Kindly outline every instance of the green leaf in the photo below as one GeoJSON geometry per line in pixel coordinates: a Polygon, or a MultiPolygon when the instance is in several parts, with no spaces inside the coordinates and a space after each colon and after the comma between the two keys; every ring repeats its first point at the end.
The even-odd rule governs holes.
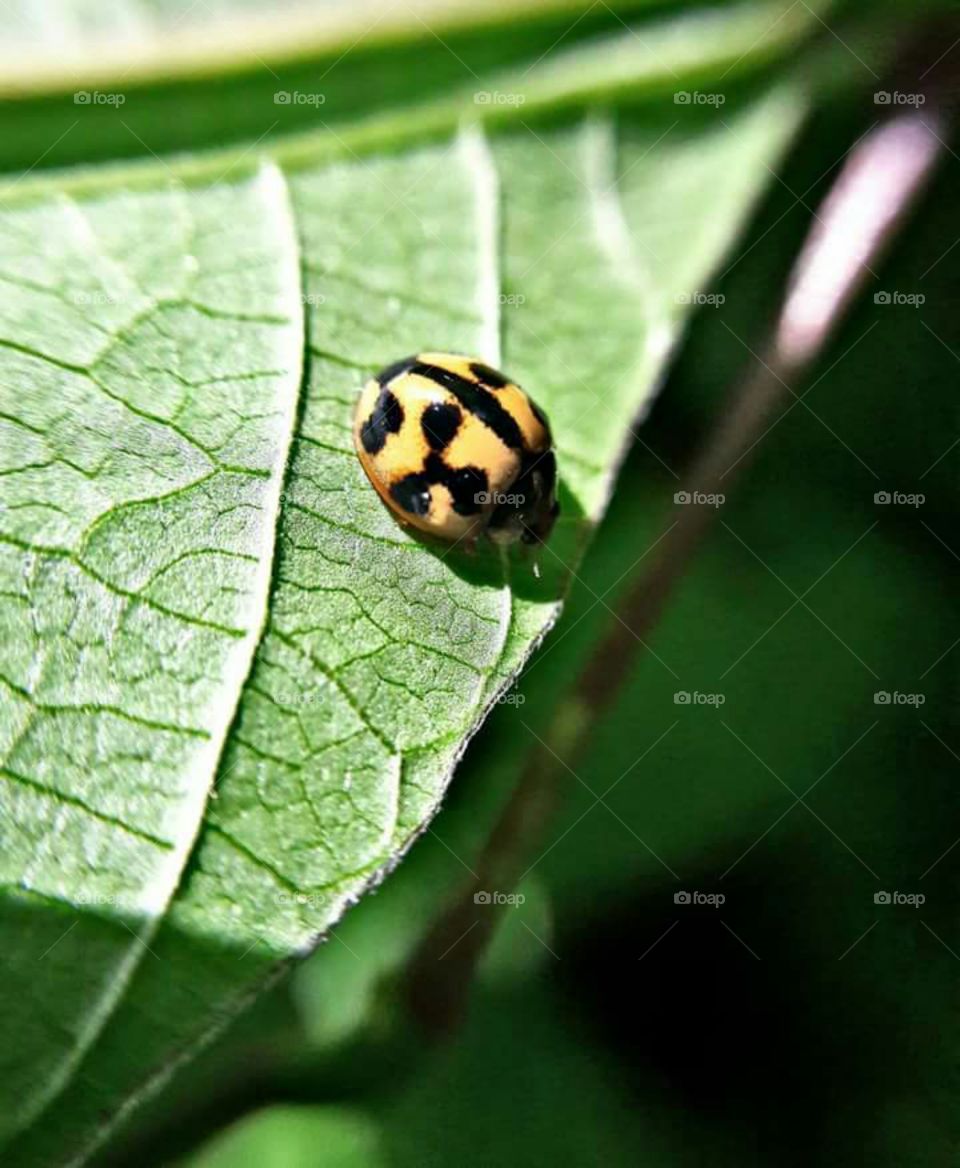
{"type": "MultiPolygon", "coordinates": [[[[8,587],[12,797],[61,782],[59,817],[13,808],[3,819],[33,828],[6,857],[5,881],[24,890],[3,903],[25,941],[8,966],[9,1003],[36,1002],[8,1076],[11,1126],[20,1126],[63,1089],[56,1103],[11,1151],[10,1162],[58,1162],[82,1153],[131,1104],[391,868],[434,813],[467,740],[552,623],[590,531],[602,513],[630,427],[654,389],[683,311],[657,293],[631,244],[616,192],[616,142],[610,122],[598,116],[583,126],[502,135],[489,148],[476,129],[429,146],[352,158],[354,147],[324,135],[283,147],[299,242],[307,325],[305,382],[273,555],[273,518],[292,417],[302,340],[287,199],[276,171],[242,179],[237,156],[183,163],[184,185],[153,168],[24,183],[3,223],[3,251],[18,285],[0,287],[0,318],[18,383],[47,352],[61,363],[30,398],[3,406],[12,416],[45,402],[35,441],[17,438],[2,488],[17,555],[59,557],[56,571],[89,575],[87,608],[66,584],[47,606],[24,605],[22,564],[8,587]],[[423,347],[466,349],[510,369],[552,415],[562,467],[564,516],[535,576],[529,564],[428,549],[397,528],[364,478],[351,449],[350,414],[357,387],[370,372],[398,355],[423,347]],[[153,936],[195,834],[222,746],[214,800],[169,914],[153,936]],[[132,415],[121,424],[70,393],[96,374],[96,388],[132,415]],[[60,691],[62,687],[93,729],[64,737],[60,691]],[[262,620],[270,558],[274,560],[268,624],[245,686],[246,668],[262,620]],[[48,733],[17,723],[24,700],[56,721],[48,733]],[[135,735],[116,727],[115,688],[141,722],[135,735]],[[91,811],[105,817],[99,852],[80,831],[91,811]],[[49,674],[22,646],[50,638],[49,674]],[[130,828],[143,846],[170,853],[162,862],[131,853],[130,828]],[[207,297],[183,302],[183,280],[204,288],[207,297]],[[108,637],[102,616],[114,610],[123,636],[108,637]],[[157,631],[166,620],[186,626],[179,638],[157,631]],[[105,434],[114,438],[109,457],[94,457],[105,434]],[[76,486],[66,471],[106,481],[76,486]],[[87,537],[70,528],[89,509],[87,537]],[[48,499],[37,484],[64,479],[48,499]],[[48,268],[33,255],[38,232],[48,268]],[[120,336],[104,358],[97,344],[120,336]],[[219,397],[220,382],[244,387],[219,397]],[[38,611],[54,625],[33,627],[38,611]]],[[[537,104],[561,104],[650,74],[635,50],[604,76],[605,46],[593,46],[567,80],[552,67],[537,104]]],[[[378,147],[398,126],[358,129],[354,146],[378,147]]],[[[418,129],[451,125],[459,102],[415,123],[418,129]]],[[[749,51],[743,21],[720,57],[749,51]]],[[[676,58],[693,71],[716,60],[702,52],[676,58]]]]}
{"type": "Polygon", "coordinates": [[[150,194],[109,193],[95,200],[43,199],[0,218],[0,458],[2,462],[2,603],[0,607],[0,707],[1,929],[11,938],[0,977],[3,1030],[18,1037],[2,1056],[3,1123],[8,1128],[26,1121],[62,1083],[120,994],[165,910],[199,827],[208,790],[265,616],[276,515],[300,377],[302,329],[292,222],[282,176],[269,165],[245,182],[189,191],[163,182],[150,194]]]}
{"type": "MultiPolygon", "coordinates": [[[[491,155],[476,130],[436,147],[293,173],[291,187],[302,247],[307,313],[307,387],[284,492],[269,621],[227,745],[208,819],[184,885],[127,1001],[103,1041],[101,1058],[110,1059],[119,1038],[122,1070],[112,1089],[122,1098],[143,1074],[156,1074],[171,1044],[189,1042],[257,987],[280,958],[305,950],[399,856],[435,810],[466,739],[549,625],[586,532],[600,514],[631,418],[652,388],[650,339],[658,334],[632,279],[610,251],[609,231],[622,229],[615,210],[612,127],[598,120],[583,128],[505,139],[491,155]],[[398,527],[367,483],[351,447],[350,420],[356,389],[370,373],[402,352],[440,344],[502,363],[527,383],[553,418],[564,479],[563,516],[538,580],[528,562],[501,563],[492,554],[476,561],[425,546],[398,527]],[[504,236],[504,273],[499,272],[496,239],[504,236]],[[499,176],[504,221],[496,223],[499,176]]],[[[103,1090],[109,1076],[102,1068],[82,1076],[76,1091],[103,1090]]]]}
{"type": "Polygon", "coordinates": [[[621,143],[619,186],[625,217],[647,276],[647,284],[664,313],[684,316],[690,304],[696,305],[710,290],[703,285],[715,274],[730,245],[730,222],[740,222],[775,175],[774,167],[796,130],[805,102],[801,85],[780,84],[759,100],[738,103],[734,95],[728,109],[726,96],[719,86],[707,96],[723,99],[715,108],[677,103],[668,124],[652,125],[639,119],[627,121],[621,143]],[[670,166],[651,166],[648,159],[668,155],[670,166]]]}

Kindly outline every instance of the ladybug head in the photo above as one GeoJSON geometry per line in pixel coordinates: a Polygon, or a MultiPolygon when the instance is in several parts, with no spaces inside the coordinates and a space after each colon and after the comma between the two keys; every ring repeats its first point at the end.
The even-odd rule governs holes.
{"type": "Polygon", "coordinates": [[[559,505],[556,498],[556,459],[551,449],[540,453],[525,454],[518,477],[496,502],[488,524],[488,536],[496,543],[508,545],[518,542],[533,544],[545,542],[549,537],[559,512],[559,505]]]}

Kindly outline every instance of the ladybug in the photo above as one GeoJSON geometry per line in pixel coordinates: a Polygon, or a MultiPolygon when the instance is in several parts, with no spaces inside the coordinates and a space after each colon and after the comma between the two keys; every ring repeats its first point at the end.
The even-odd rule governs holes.
{"type": "Polygon", "coordinates": [[[472,546],[483,531],[497,544],[538,543],[547,540],[559,511],[556,495],[556,465],[548,419],[523,390],[508,377],[475,358],[440,352],[423,352],[392,363],[370,380],[359,394],[354,423],[354,440],[359,459],[370,481],[399,520],[435,537],[472,546]]]}

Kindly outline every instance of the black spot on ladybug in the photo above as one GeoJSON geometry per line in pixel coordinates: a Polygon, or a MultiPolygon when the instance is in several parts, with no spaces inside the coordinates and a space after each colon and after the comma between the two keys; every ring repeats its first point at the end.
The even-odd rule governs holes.
{"type": "Polygon", "coordinates": [[[451,495],[453,510],[459,515],[468,516],[480,513],[483,507],[484,500],[488,493],[489,483],[486,472],[475,466],[454,469],[448,466],[439,453],[431,452],[424,462],[423,478],[428,485],[436,484],[445,486],[451,495]]]}
{"type": "Polygon", "coordinates": [[[431,498],[428,479],[426,475],[421,473],[411,473],[394,483],[390,489],[390,493],[395,502],[406,512],[419,516],[426,516],[430,510],[431,498]]]}
{"type": "Polygon", "coordinates": [[[503,388],[512,383],[504,374],[481,362],[471,362],[469,368],[476,378],[485,385],[495,389],[503,388]]]}
{"type": "Polygon", "coordinates": [[[462,418],[462,412],[458,406],[447,403],[434,402],[426,408],[421,416],[421,428],[431,448],[436,451],[441,451],[447,447],[458,431],[462,418]]]}
{"type": "Polygon", "coordinates": [[[535,458],[530,465],[530,472],[538,476],[541,480],[540,491],[544,496],[554,493],[557,477],[555,456],[552,450],[547,450],[535,458]]]}
{"type": "Polygon", "coordinates": [[[445,482],[453,501],[453,509],[458,515],[467,516],[479,513],[482,509],[484,498],[488,493],[488,479],[486,473],[479,468],[470,466],[451,472],[445,482]]]}
{"type": "Polygon", "coordinates": [[[408,371],[418,358],[414,355],[399,360],[386,367],[377,374],[375,379],[382,387],[386,386],[392,381],[402,374],[408,371]]]}
{"type": "Polygon", "coordinates": [[[375,454],[382,450],[390,433],[397,433],[401,428],[404,418],[404,410],[398,398],[388,389],[382,389],[369,416],[362,425],[360,435],[364,450],[369,454],[375,454]]]}
{"type": "Polygon", "coordinates": [[[410,372],[425,377],[451,392],[465,409],[476,416],[480,421],[495,433],[509,449],[520,450],[524,446],[522,433],[517,422],[490,391],[450,370],[437,365],[416,361],[410,367],[410,372]]]}
{"type": "Polygon", "coordinates": [[[444,461],[441,455],[432,451],[424,460],[424,474],[428,483],[433,484],[444,483],[451,472],[451,470],[444,461]]]}

